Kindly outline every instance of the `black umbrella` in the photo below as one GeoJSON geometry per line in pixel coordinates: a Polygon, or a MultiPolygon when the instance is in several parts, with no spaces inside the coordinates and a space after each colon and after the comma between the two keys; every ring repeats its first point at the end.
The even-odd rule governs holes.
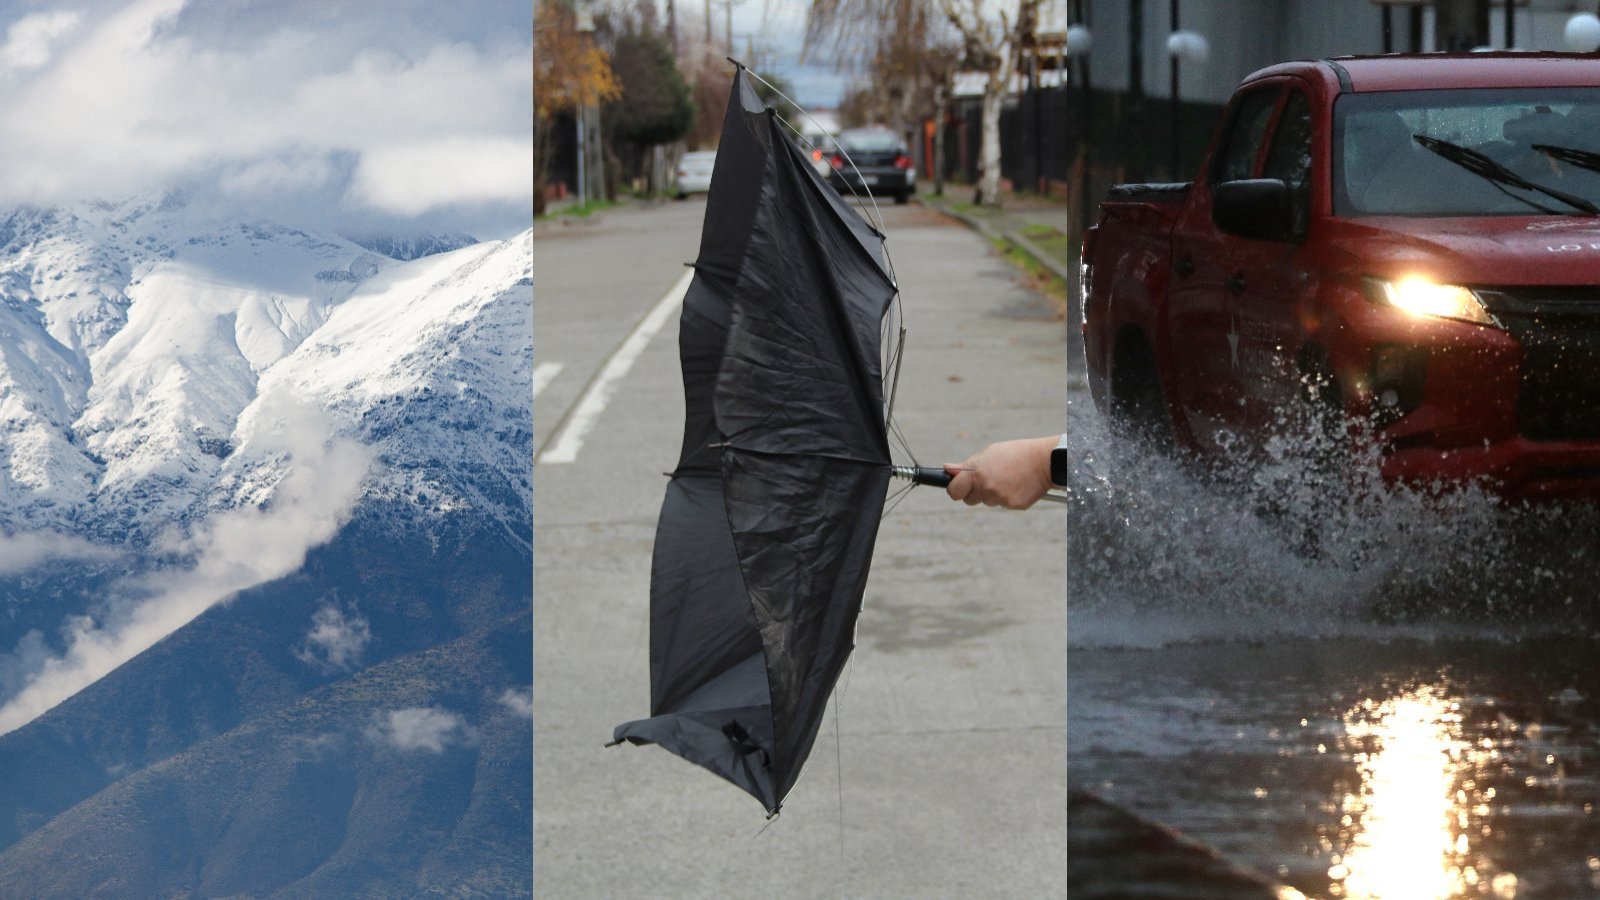
{"type": "Polygon", "coordinates": [[[700,251],[680,321],[680,354],[687,402],[682,453],[666,493],[656,534],[651,583],[651,717],[617,726],[613,743],[657,744],[738,784],[776,814],[814,743],[827,700],[850,652],[878,527],[892,473],[926,483],[948,483],[942,469],[892,468],[884,398],[883,323],[897,292],[883,249],[883,237],[822,180],[771,109],[764,107],[740,66],[735,75],[707,204],[700,251]]]}

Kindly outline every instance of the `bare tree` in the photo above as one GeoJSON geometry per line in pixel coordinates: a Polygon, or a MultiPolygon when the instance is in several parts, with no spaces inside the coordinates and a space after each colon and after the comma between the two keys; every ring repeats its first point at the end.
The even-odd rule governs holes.
{"type": "Polygon", "coordinates": [[[933,112],[940,87],[947,83],[955,51],[952,39],[933,0],[813,0],[808,15],[806,54],[844,64],[864,66],[865,85],[852,90],[848,110],[859,125],[869,121],[884,121],[904,137],[912,125],[933,112]]]}
{"type": "Polygon", "coordinates": [[[981,138],[979,160],[979,179],[974,202],[997,208],[1001,202],[1000,184],[1001,162],[999,123],[1003,104],[1016,72],[1021,48],[1031,37],[1036,25],[1039,0],[1019,0],[998,4],[991,10],[985,0],[938,0],[945,15],[963,39],[965,68],[984,72],[986,77],[981,109],[981,138]]]}

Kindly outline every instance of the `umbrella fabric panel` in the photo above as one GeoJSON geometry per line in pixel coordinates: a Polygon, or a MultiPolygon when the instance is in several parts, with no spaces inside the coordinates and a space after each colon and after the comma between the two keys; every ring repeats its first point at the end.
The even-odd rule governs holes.
{"type": "Polygon", "coordinates": [[[884,235],[843,199],[809,163],[808,157],[798,146],[786,141],[785,148],[792,160],[790,166],[799,168],[802,172],[801,178],[814,184],[818,196],[834,221],[849,231],[855,240],[871,257],[885,278],[891,278],[884,247],[884,235]]]}
{"type": "Polygon", "coordinates": [[[885,467],[830,458],[752,454],[730,449],[724,456],[724,486],[728,515],[764,651],[774,724],[774,766],[780,798],[789,792],[814,741],[830,694],[853,648],[853,639],[890,474],[885,467]]]}
{"type": "Polygon", "coordinates": [[[733,284],[703,270],[697,270],[686,293],[679,324],[679,353],[685,396],[685,425],[683,443],[674,476],[694,473],[720,477],[720,444],[725,438],[716,421],[712,399],[727,337],[733,284]]]}
{"type": "MultiPolygon", "coordinates": [[[[700,687],[750,657],[761,655],[762,646],[726,514],[721,475],[675,477],[668,485],[658,525],[652,563],[650,632],[652,717],[695,708],[684,703],[700,687]]],[[[766,693],[765,674],[760,672],[762,696],[766,693]]]]}
{"type": "Polygon", "coordinates": [[[764,105],[740,70],[736,73],[720,136],[702,229],[702,240],[695,268],[732,277],[746,258],[750,229],[760,197],[757,187],[767,180],[773,161],[771,150],[772,132],[766,126],[771,117],[764,112],[764,105]]]}
{"type": "Polygon", "coordinates": [[[759,799],[767,810],[776,812],[781,798],[771,760],[773,742],[771,709],[766,688],[764,660],[759,652],[708,682],[683,701],[681,711],[624,724],[615,730],[614,739],[639,744],[654,743],[723,777],[759,799]]]}
{"type": "Polygon", "coordinates": [[[615,742],[654,743],[729,780],[759,799],[768,810],[776,810],[780,796],[771,762],[774,744],[771,707],[764,655],[726,517],[720,475],[676,477],[669,483],[658,528],[651,583],[651,652],[652,718],[620,724],[612,735],[615,742]]]}
{"type": "Polygon", "coordinates": [[[717,423],[733,446],[758,452],[809,454],[891,465],[884,413],[880,349],[882,321],[896,291],[876,261],[837,216],[809,166],[795,164],[788,156],[763,186],[746,257],[732,292],[733,311],[714,403],[717,423]]]}

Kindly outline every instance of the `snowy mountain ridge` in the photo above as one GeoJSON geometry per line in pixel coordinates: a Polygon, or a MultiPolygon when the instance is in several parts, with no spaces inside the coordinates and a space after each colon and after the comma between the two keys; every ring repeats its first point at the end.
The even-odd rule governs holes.
{"type": "Polygon", "coordinates": [[[531,359],[531,231],[507,241],[481,243],[403,263],[383,257],[343,238],[264,222],[228,221],[196,211],[180,192],[141,201],[0,214],[0,533],[55,530],[112,542],[150,535],[226,507],[267,502],[285,464],[281,454],[254,451],[263,408],[323,410],[338,433],[372,446],[379,461],[363,489],[366,496],[407,500],[425,514],[469,507],[508,523],[526,522],[531,464],[515,448],[528,444],[531,396],[524,388],[531,359]]]}

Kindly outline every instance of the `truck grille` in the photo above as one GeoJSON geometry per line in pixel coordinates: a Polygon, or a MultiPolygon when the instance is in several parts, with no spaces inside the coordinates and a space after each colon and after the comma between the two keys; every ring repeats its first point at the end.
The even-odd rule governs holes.
{"type": "Polygon", "coordinates": [[[1556,287],[1521,287],[1477,290],[1477,294],[1491,312],[1524,347],[1518,404],[1519,432],[1528,439],[1549,441],[1600,439],[1600,286],[1556,287]]]}

